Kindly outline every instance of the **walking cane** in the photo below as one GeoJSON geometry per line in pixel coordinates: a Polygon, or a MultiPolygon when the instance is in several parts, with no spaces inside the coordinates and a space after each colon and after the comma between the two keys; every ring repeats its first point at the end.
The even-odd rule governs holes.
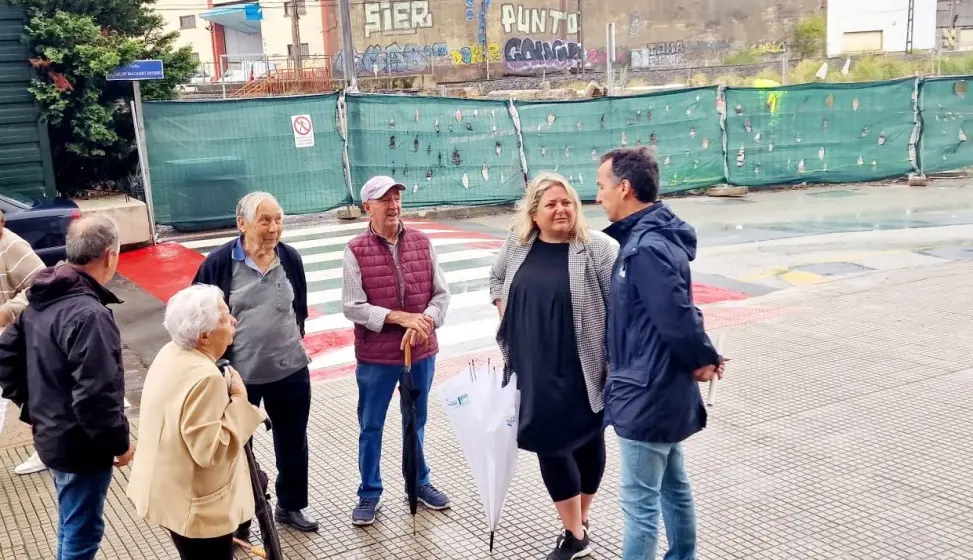
{"type": "MultiPolygon", "coordinates": [[[[248,465],[255,503],[255,513],[264,546],[252,546],[247,542],[240,539],[234,538],[234,543],[253,555],[269,560],[284,560],[279,537],[268,501],[268,496],[264,490],[258,474],[259,468],[252,448],[253,442],[252,438],[244,444],[244,450],[248,465]]],[[[225,377],[227,368],[230,364],[229,360],[221,359],[215,363],[225,377]]],[[[263,423],[267,430],[272,430],[270,419],[265,419],[263,423]]]]}

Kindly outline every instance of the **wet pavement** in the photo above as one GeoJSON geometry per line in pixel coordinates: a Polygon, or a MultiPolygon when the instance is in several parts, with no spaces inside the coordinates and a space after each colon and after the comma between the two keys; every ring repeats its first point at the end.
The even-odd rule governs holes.
{"type": "MultiPolygon", "coordinates": [[[[711,414],[711,426],[688,443],[688,459],[697,494],[702,558],[973,558],[973,531],[961,519],[973,519],[965,473],[972,448],[964,427],[973,416],[968,400],[973,381],[966,355],[973,342],[968,330],[973,303],[966,295],[973,264],[973,190],[965,181],[935,181],[929,187],[845,186],[752,193],[743,199],[696,197],[670,200],[677,213],[696,227],[701,241],[693,279],[716,290],[745,296],[705,306],[708,330],[726,333],[726,353],[734,358],[711,414]]],[[[350,367],[338,365],[315,384],[310,435],[312,442],[312,510],[323,522],[319,535],[283,534],[290,558],[487,558],[482,515],[472,479],[441,406],[432,402],[427,440],[434,482],[454,498],[455,507],[447,513],[420,511],[415,537],[397,477],[400,441],[393,403],[383,458],[388,500],[376,527],[358,530],[348,522],[357,484],[355,386],[350,367]]],[[[136,419],[144,369],[167,338],[161,324],[166,294],[184,283],[180,269],[194,271],[207,246],[168,245],[165,262],[144,261],[130,278],[118,278],[112,285],[126,303],[115,310],[126,346],[127,393],[136,419]]],[[[15,477],[11,469],[30,454],[28,435],[8,411],[0,446],[0,558],[52,559],[55,508],[49,474],[15,477]]],[[[544,558],[553,544],[558,525],[531,455],[523,452],[493,558],[544,558]]],[[[511,216],[503,215],[425,224],[440,238],[459,294],[475,294],[511,216]]],[[[118,471],[106,517],[109,529],[100,558],[177,558],[163,532],[137,521],[123,492],[128,470],[118,471]]],[[[479,327],[479,335],[466,337],[473,327],[457,328],[455,351],[439,359],[438,383],[464,368],[470,359],[499,358],[489,342],[490,305],[472,301],[454,310],[454,318],[479,327]]],[[[618,473],[617,448],[609,431],[609,467],[591,520],[596,559],[619,558],[621,519],[616,500],[618,473]]],[[[321,313],[311,319],[328,340],[343,344],[332,305],[333,265],[330,260],[308,268],[320,278],[321,313]]],[[[318,260],[339,249],[340,232],[296,236],[318,260]]],[[[260,434],[256,447],[268,468],[272,457],[269,436],[260,434]]],[[[608,225],[599,206],[584,209],[593,228],[608,225]]],[[[288,228],[326,227],[299,217],[288,228]]]]}
{"type": "MultiPolygon", "coordinates": [[[[712,335],[725,335],[725,353],[733,358],[710,413],[710,426],[687,443],[687,463],[696,496],[701,558],[712,559],[926,559],[973,558],[973,528],[962,520],[973,519],[973,497],[967,474],[973,443],[968,436],[973,375],[967,360],[973,332],[956,326],[973,322],[973,301],[967,295],[973,263],[951,263],[863,275],[704,308],[712,335]]],[[[426,440],[433,481],[453,498],[454,508],[445,512],[419,511],[415,536],[399,478],[400,430],[394,403],[386,430],[382,468],[386,486],[386,504],[376,525],[362,530],[349,524],[357,486],[355,388],[353,379],[341,378],[314,385],[311,418],[311,511],[321,522],[321,532],[310,535],[281,530],[288,559],[403,559],[544,558],[552,546],[559,526],[541,481],[533,454],[522,453],[492,557],[487,552],[487,540],[476,488],[440,402],[432,398],[426,440]]],[[[0,557],[39,560],[53,557],[56,510],[50,477],[44,473],[17,478],[10,470],[30,452],[25,446],[0,450],[0,557]]],[[[177,558],[164,533],[137,520],[124,494],[128,468],[117,472],[106,513],[107,533],[100,558],[177,558]]],[[[609,430],[608,469],[592,514],[593,559],[619,558],[622,520],[617,501],[619,463],[616,439],[609,430]]],[[[438,384],[465,367],[470,356],[440,361],[437,371],[438,384]]],[[[260,459],[273,472],[269,435],[261,432],[255,445],[260,459]]],[[[495,351],[473,355],[478,360],[497,359],[495,351]]]]}

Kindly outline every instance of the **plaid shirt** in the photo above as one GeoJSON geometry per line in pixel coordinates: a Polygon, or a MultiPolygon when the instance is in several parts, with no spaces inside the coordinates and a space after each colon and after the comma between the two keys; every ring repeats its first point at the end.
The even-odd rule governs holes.
{"type": "MultiPolygon", "coordinates": [[[[591,229],[588,243],[573,240],[570,244],[568,264],[575,336],[585,378],[589,401],[593,412],[600,412],[604,407],[604,387],[607,370],[605,338],[606,334],[606,308],[613,268],[619,248],[618,243],[603,233],[591,229]]],[[[525,260],[537,236],[536,231],[524,245],[512,233],[508,235],[491,270],[490,287],[491,302],[500,301],[505,313],[511,284],[518,270],[525,260]]],[[[497,340],[506,362],[509,363],[508,343],[498,335],[497,340]]]]}

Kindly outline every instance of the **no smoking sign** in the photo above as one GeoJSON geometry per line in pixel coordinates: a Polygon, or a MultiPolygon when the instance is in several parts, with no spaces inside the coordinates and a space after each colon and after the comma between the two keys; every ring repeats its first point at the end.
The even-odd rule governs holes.
{"type": "Polygon", "coordinates": [[[313,125],[310,115],[305,114],[303,115],[295,115],[291,116],[292,130],[293,128],[295,145],[298,148],[314,147],[315,143],[313,125]]]}

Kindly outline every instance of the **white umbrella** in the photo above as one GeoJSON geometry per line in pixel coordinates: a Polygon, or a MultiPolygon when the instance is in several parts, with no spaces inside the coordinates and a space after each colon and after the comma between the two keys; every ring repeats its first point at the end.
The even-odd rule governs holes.
{"type": "Polygon", "coordinates": [[[499,523],[509,487],[517,466],[517,440],[520,394],[516,387],[516,376],[512,376],[507,385],[502,387],[503,374],[494,368],[471,365],[469,369],[458,374],[438,388],[451,424],[471,469],[481,497],[490,535],[490,548],[492,552],[495,531],[499,523]]]}

